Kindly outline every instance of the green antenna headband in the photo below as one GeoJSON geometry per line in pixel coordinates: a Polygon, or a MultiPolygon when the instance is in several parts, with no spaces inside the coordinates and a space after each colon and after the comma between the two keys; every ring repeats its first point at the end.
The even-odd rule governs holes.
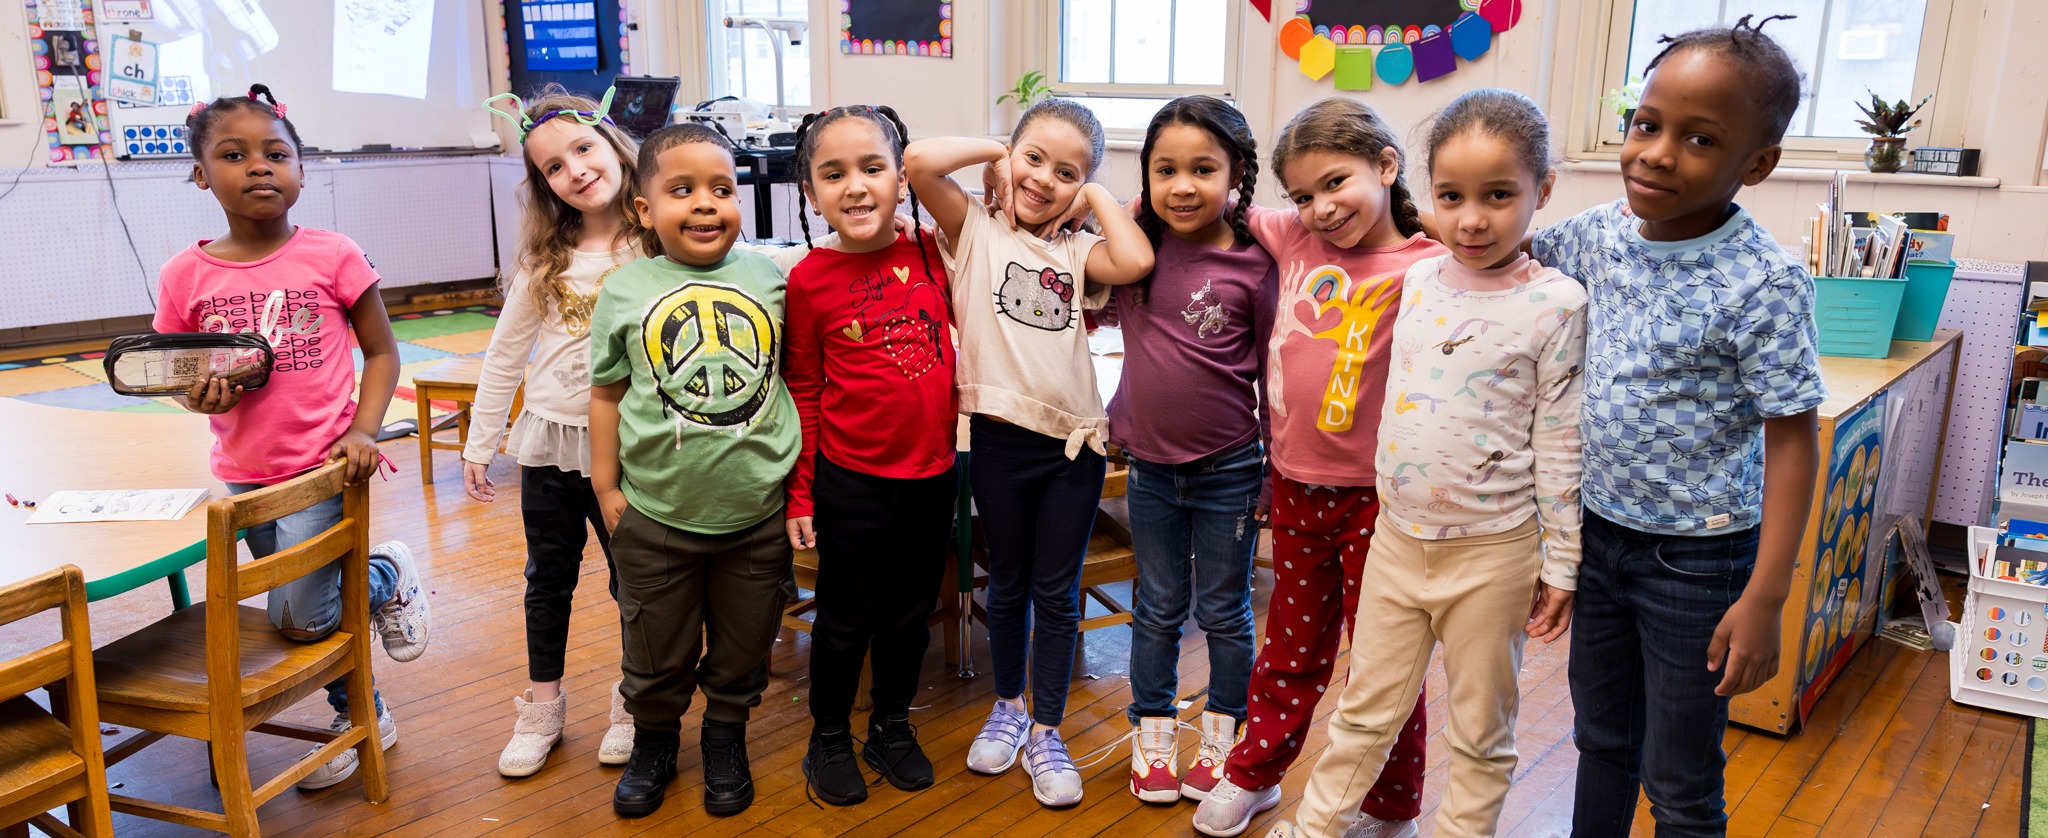
{"type": "Polygon", "coordinates": [[[570,117],[588,126],[594,126],[601,123],[611,125],[612,121],[607,114],[616,90],[613,86],[607,89],[595,110],[557,109],[530,119],[525,116],[527,105],[517,94],[509,92],[491,97],[484,102],[483,107],[490,112],[508,120],[518,127],[520,144],[523,144],[532,130],[548,120],[560,116],[570,117]],[[510,113],[493,107],[493,102],[510,99],[514,104],[514,112],[510,113]]]}

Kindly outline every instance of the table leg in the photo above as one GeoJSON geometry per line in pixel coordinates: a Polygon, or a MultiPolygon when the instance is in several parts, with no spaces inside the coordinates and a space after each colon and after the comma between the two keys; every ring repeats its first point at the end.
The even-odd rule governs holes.
{"type": "Polygon", "coordinates": [[[431,486],[433,482],[432,450],[433,428],[431,422],[431,404],[427,394],[415,381],[415,392],[417,433],[420,461],[420,473],[423,486],[431,486]]]}
{"type": "Polygon", "coordinates": [[[190,606],[190,595],[184,570],[182,568],[165,577],[169,588],[174,612],[190,606]]]}

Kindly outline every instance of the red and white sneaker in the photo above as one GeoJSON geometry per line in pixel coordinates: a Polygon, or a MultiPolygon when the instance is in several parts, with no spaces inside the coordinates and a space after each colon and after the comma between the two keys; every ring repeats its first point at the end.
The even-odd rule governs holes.
{"type": "Polygon", "coordinates": [[[1176,774],[1179,720],[1173,717],[1142,717],[1138,731],[1132,735],[1131,792],[1142,801],[1160,803],[1174,802],[1180,798],[1180,782],[1176,774]]]}
{"type": "Polygon", "coordinates": [[[1179,790],[1180,796],[1199,801],[1206,799],[1210,792],[1223,777],[1225,764],[1229,753],[1239,739],[1241,724],[1228,716],[1204,711],[1197,733],[1200,739],[1197,755],[1182,778],[1179,790]]]}

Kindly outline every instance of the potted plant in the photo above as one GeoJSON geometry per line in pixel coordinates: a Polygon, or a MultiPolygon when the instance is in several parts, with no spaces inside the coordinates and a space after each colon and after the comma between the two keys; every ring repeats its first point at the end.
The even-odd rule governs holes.
{"type": "Polygon", "coordinates": [[[1866,118],[1858,121],[1859,128],[1874,137],[1864,155],[1868,171],[1876,173],[1894,173],[1903,169],[1905,164],[1905,134],[1922,123],[1913,117],[1931,98],[1931,94],[1910,107],[1904,99],[1889,104],[1872,92],[1869,104],[1856,103],[1866,118]]]}
{"type": "Polygon", "coordinates": [[[1020,76],[1011,90],[998,97],[995,101],[998,105],[1012,101],[1021,107],[1027,108],[1041,99],[1048,98],[1053,92],[1052,87],[1044,83],[1045,77],[1042,72],[1033,70],[1020,76]]]}
{"type": "Polygon", "coordinates": [[[1633,114],[1641,98],[1645,85],[1644,79],[1639,76],[1631,76],[1628,82],[1621,87],[1612,89],[1600,100],[1618,117],[1618,129],[1622,134],[1627,134],[1633,121],[1633,114]]]}

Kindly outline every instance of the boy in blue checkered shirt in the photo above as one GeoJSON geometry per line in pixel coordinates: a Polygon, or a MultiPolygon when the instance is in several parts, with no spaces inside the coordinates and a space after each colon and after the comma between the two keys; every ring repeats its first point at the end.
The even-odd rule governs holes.
{"type": "Polygon", "coordinates": [[[1816,409],[1826,397],[1818,370],[1812,277],[1733,200],[1739,188],[1761,183],[1779,162],[1784,131],[1799,103],[1801,77],[1782,48],[1745,17],[1733,27],[1699,30],[1675,37],[1656,59],[1621,153],[1627,200],[1599,206],[1539,232],[1532,245],[1536,259],[1584,281],[1591,295],[1584,409],[1584,557],[1575,606],[1569,669],[1579,759],[1573,835],[1626,836],[1640,787],[1646,791],[1661,835],[1724,835],[1722,738],[1730,697],[1755,689],[1776,675],[1782,610],[1807,515],[1818,456],[1816,409]]]}

